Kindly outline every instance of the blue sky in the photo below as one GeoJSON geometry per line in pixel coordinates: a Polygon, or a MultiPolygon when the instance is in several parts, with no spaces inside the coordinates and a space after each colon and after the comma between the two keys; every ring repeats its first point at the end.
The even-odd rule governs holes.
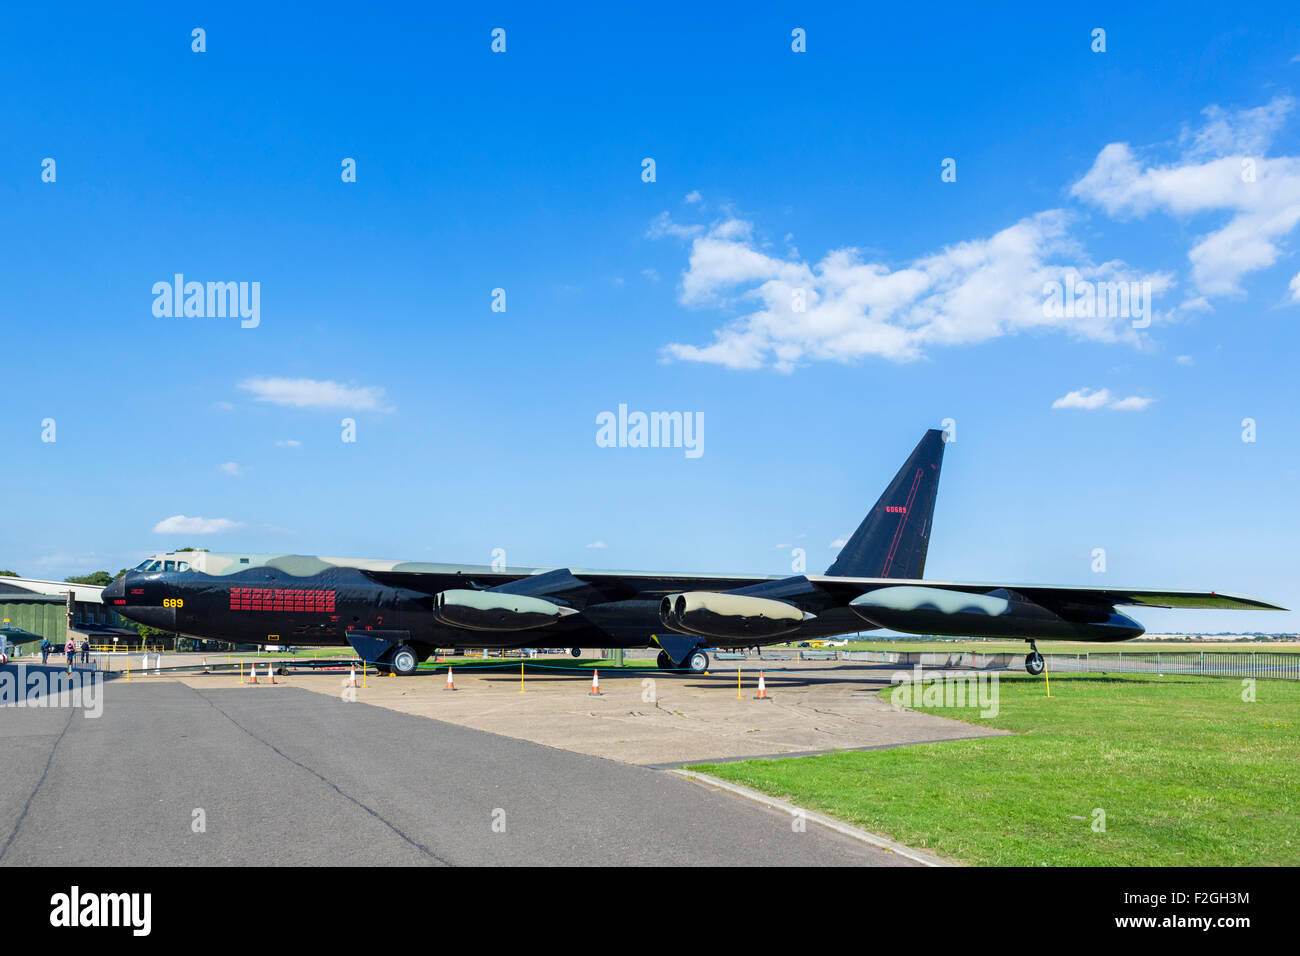
{"type": "MultiPolygon", "coordinates": [[[[175,545],[488,563],[498,547],[512,564],[783,573],[796,546],[820,572],[926,428],[954,419],[927,573],[941,579],[1235,589],[1294,607],[1298,477],[1296,223],[1300,216],[1300,33],[1284,4],[1087,5],[1001,12],[750,4],[558,11],[529,4],[463,12],[411,5],[325,6],[309,15],[250,5],[157,6],[121,11],[78,6],[5,12],[0,51],[4,415],[0,565],[45,578],[131,564],[175,545]],[[1049,319],[1042,285],[1067,273],[1083,280],[1151,283],[1150,327],[1125,318],[1049,319]],[[703,414],[704,450],[598,447],[595,417],[618,407],[703,414]],[[154,316],[152,287],[180,272],[189,280],[260,283],[260,320],[154,316]],[[506,29],[506,53],[489,50],[494,27],[506,29]],[[342,418],[356,419],[356,442],[340,441],[342,418]],[[806,30],[807,52],[791,51],[792,29],[806,30]],[[206,52],[192,52],[192,28],[206,30],[206,52]],[[1094,548],[1106,549],[1106,573],[1092,572],[1094,548]],[[346,157],[356,159],[356,183],[340,178],[346,157]],[[495,288],[506,289],[506,312],[491,311],[495,288]],[[1094,28],[1106,30],[1106,52],[1092,52],[1094,28]],[[55,419],[56,442],[41,441],[44,419],[55,419]]],[[[1149,629],[1300,629],[1300,614],[1141,613],[1149,629]]]]}

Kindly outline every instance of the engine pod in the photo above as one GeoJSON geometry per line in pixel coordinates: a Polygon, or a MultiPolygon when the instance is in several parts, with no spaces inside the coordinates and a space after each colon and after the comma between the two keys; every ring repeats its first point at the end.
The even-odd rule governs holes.
{"type": "Polygon", "coordinates": [[[442,591],[435,596],[433,616],[439,623],[472,630],[493,631],[513,631],[548,626],[578,611],[535,597],[498,592],[461,589],[442,591]]]}
{"type": "Polygon", "coordinates": [[[660,604],[660,620],[668,627],[683,632],[717,639],[764,639],[790,633],[815,616],[785,602],[764,598],[726,593],[698,591],[667,595],[660,604]]]}
{"type": "Polygon", "coordinates": [[[850,602],[850,607],[865,621],[878,627],[914,634],[951,636],[1075,639],[1105,641],[1125,640],[1141,635],[1145,630],[1139,623],[1107,605],[1074,606],[1068,618],[1011,590],[998,589],[982,594],[949,589],[918,586],[891,586],[869,591],[850,602]]]}

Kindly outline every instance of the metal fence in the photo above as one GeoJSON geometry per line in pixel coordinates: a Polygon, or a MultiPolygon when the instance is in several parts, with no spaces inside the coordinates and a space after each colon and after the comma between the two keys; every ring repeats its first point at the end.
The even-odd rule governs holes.
{"type": "Polygon", "coordinates": [[[1052,671],[1125,672],[1226,677],[1246,677],[1300,680],[1300,654],[1259,651],[1229,652],[1224,651],[1140,652],[1121,652],[1089,652],[1074,654],[1047,654],[1048,666],[1052,671]]]}
{"type": "MultiPolygon", "coordinates": [[[[1208,651],[1103,651],[1072,654],[1050,653],[1044,655],[1052,672],[1123,672],[1224,677],[1246,677],[1300,680],[1300,653],[1257,651],[1208,651]]],[[[842,651],[839,656],[842,660],[925,667],[1024,670],[1024,653],[868,651],[842,651]]]]}

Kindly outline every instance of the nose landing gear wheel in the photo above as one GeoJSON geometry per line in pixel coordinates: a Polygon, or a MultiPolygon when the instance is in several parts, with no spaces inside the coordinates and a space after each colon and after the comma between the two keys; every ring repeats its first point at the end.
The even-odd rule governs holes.
{"type": "Polygon", "coordinates": [[[707,670],[709,663],[709,658],[706,652],[702,650],[696,650],[689,655],[685,663],[688,670],[693,674],[700,674],[707,670]]]}
{"type": "Polygon", "coordinates": [[[1032,650],[1025,660],[1025,665],[1027,673],[1032,676],[1038,676],[1044,673],[1045,667],[1045,661],[1043,657],[1036,647],[1031,643],[1032,650]]]}
{"type": "Polygon", "coordinates": [[[581,658],[581,648],[575,647],[571,649],[571,655],[575,658],[581,658]]]}
{"type": "Polygon", "coordinates": [[[417,671],[419,660],[415,651],[404,643],[394,650],[391,660],[391,666],[394,673],[399,676],[409,676],[417,671]]]}

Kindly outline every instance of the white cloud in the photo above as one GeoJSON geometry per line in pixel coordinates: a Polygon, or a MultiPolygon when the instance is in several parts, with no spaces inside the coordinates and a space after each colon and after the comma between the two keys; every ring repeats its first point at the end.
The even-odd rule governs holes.
{"type": "Polygon", "coordinates": [[[1265,158],[1269,145],[1295,106],[1294,99],[1281,95],[1262,107],[1230,113],[1214,105],[1204,110],[1205,122],[1197,131],[1183,131],[1181,152],[1173,161],[1162,165],[1142,161],[1128,143],[1111,143],[1101,150],[1089,171],[1071,187],[1070,195],[1102,207],[1110,216],[1144,216],[1155,210],[1180,218],[1226,213],[1227,223],[1201,237],[1188,252],[1194,286],[1206,296],[1240,295],[1243,275],[1272,266],[1281,255],[1280,242],[1300,224],[1300,157],[1265,158]]]}
{"type": "Polygon", "coordinates": [[[219,466],[221,471],[226,474],[235,477],[243,476],[244,472],[238,463],[232,461],[224,463],[219,466]]]}
{"type": "Polygon", "coordinates": [[[841,535],[833,540],[830,544],[829,547],[836,549],[840,549],[846,545],[848,541],[848,535],[841,535]]]}
{"type": "Polygon", "coordinates": [[[1104,388],[1096,391],[1091,390],[1085,387],[1066,394],[1052,403],[1052,408],[1056,409],[1069,408],[1094,409],[1103,407],[1112,400],[1110,391],[1104,388]]]}
{"type": "Polygon", "coordinates": [[[1192,366],[1196,363],[1192,356],[1188,355],[1178,355],[1176,359],[1177,364],[1184,366],[1192,366]]]}
{"type": "Polygon", "coordinates": [[[586,548],[590,549],[601,550],[606,549],[608,545],[603,541],[599,540],[586,545],[586,548]]]}
{"type": "Polygon", "coordinates": [[[646,235],[652,239],[658,239],[667,236],[674,236],[680,238],[689,238],[703,232],[703,226],[695,225],[680,225],[673,222],[668,212],[663,210],[652,222],[648,228],[646,235]]]}
{"type": "Polygon", "coordinates": [[[1093,390],[1086,387],[1068,393],[1054,401],[1051,407],[1055,409],[1072,409],[1093,410],[1104,408],[1115,410],[1142,410],[1152,403],[1153,399],[1137,396],[1120,399],[1112,395],[1108,388],[1093,390]]]}
{"type": "Polygon", "coordinates": [[[1138,411],[1143,410],[1149,406],[1154,400],[1148,397],[1131,396],[1126,398],[1117,400],[1110,404],[1109,408],[1116,410],[1131,410],[1138,411]]]}
{"type": "Polygon", "coordinates": [[[301,447],[301,441],[294,439],[289,439],[285,440],[278,440],[275,442],[276,446],[283,447],[301,447]]]}
{"type": "Polygon", "coordinates": [[[687,203],[693,204],[701,202],[702,196],[698,190],[693,190],[684,197],[684,198],[687,203]]]}
{"type": "Polygon", "coordinates": [[[221,533],[234,530],[242,526],[241,522],[236,522],[223,518],[210,519],[199,517],[189,517],[182,515],[175,515],[162,520],[153,527],[153,532],[159,534],[202,534],[221,533]]]}
{"type": "Polygon", "coordinates": [[[301,407],[320,407],[388,411],[384,406],[384,389],[377,386],[353,386],[326,380],[298,379],[276,377],[248,378],[239,383],[238,387],[253,394],[257,400],[284,406],[301,407]]]}
{"type": "Polygon", "coordinates": [[[669,343],[664,354],[673,359],[718,363],[731,368],[757,368],[767,364],[785,372],[806,360],[850,361],[869,355],[900,362],[919,359],[929,347],[973,344],[1026,331],[1057,331],[1082,340],[1140,342],[1129,318],[1056,316],[1045,308],[1045,283],[1063,283],[1067,274],[1088,281],[1149,281],[1154,295],[1173,284],[1168,274],[1139,274],[1116,260],[1094,266],[1067,233],[1070,217],[1064,210],[1051,210],[1026,218],[988,238],[961,242],[899,268],[863,260],[856,248],[833,250],[813,265],[797,257],[777,258],[760,249],[751,223],[733,218],[713,224],[704,234],[692,233],[690,254],[678,296],[682,305],[753,309],[714,332],[714,342],[704,345],[669,343]]]}
{"type": "Polygon", "coordinates": [[[1289,301],[1293,303],[1300,303],[1300,273],[1298,273],[1290,279],[1289,288],[1289,301]]]}

